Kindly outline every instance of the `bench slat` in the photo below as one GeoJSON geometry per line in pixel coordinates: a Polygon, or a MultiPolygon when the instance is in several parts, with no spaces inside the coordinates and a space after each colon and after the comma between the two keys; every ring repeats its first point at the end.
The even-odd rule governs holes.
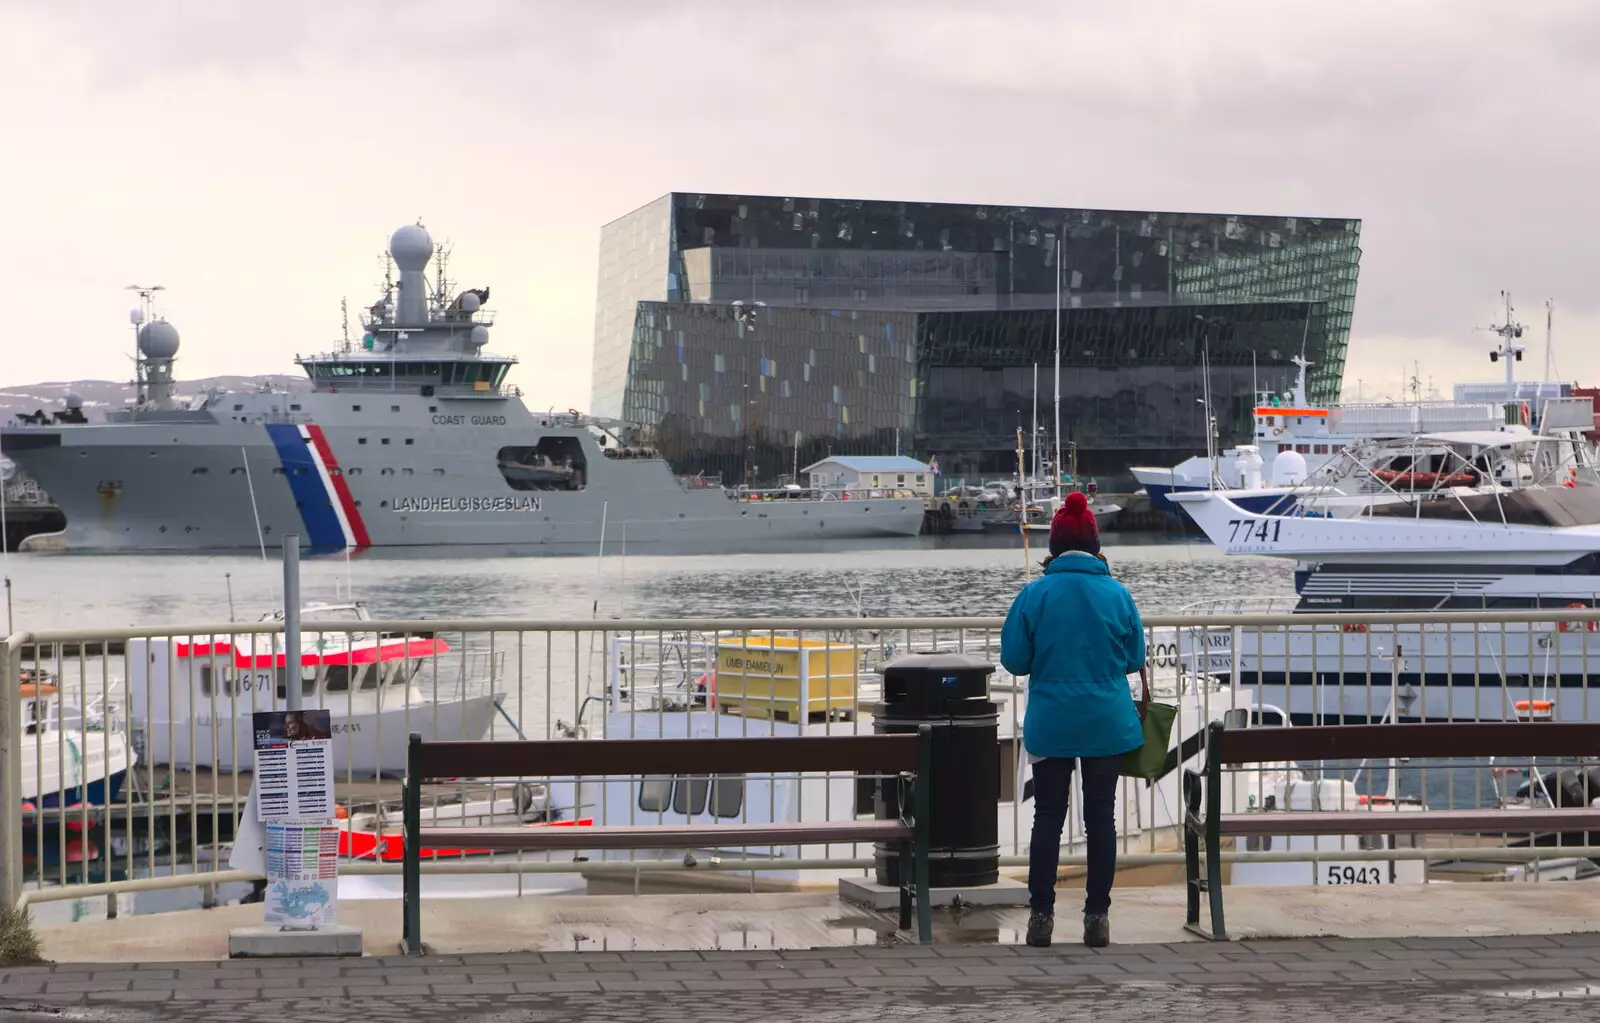
{"type": "Polygon", "coordinates": [[[917,769],[918,735],[912,734],[670,739],[549,740],[541,741],[446,741],[421,743],[421,773],[423,780],[469,777],[497,778],[652,775],[712,775],[775,772],[848,772],[890,774],[917,769]]]}
{"type": "Polygon", "coordinates": [[[656,825],[577,827],[449,827],[421,829],[419,843],[422,848],[513,850],[688,848],[723,848],[750,845],[783,845],[910,840],[914,830],[896,819],[802,823],[702,825],[698,826],[656,825]]]}
{"type": "Polygon", "coordinates": [[[1578,808],[1547,810],[1374,811],[1264,812],[1220,815],[1221,832],[1225,835],[1299,836],[1351,834],[1525,834],[1533,832],[1600,830],[1600,810],[1578,808]]]}
{"type": "Polygon", "coordinates": [[[1348,760],[1397,758],[1600,756],[1600,724],[1565,722],[1454,722],[1434,723],[1241,728],[1221,730],[1220,752],[1223,764],[1247,764],[1284,761],[1348,760]]]}

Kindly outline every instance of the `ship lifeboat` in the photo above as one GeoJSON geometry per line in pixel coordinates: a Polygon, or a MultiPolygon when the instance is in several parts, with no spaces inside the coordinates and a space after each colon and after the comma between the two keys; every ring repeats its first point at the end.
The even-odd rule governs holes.
{"type": "Polygon", "coordinates": [[[1376,478],[1399,488],[1414,489],[1430,489],[1442,487],[1475,486],[1479,482],[1478,475],[1473,472],[1442,473],[1438,472],[1405,470],[1373,469],[1373,474],[1376,478]]]}
{"type": "Polygon", "coordinates": [[[1520,700],[1515,702],[1514,708],[1517,719],[1523,721],[1549,721],[1553,719],[1553,702],[1548,700],[1520,700]]]}

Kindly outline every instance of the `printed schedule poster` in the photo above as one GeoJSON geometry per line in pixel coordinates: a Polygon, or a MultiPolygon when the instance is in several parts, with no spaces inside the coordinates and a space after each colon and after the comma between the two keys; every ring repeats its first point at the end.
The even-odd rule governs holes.
{"type": "Polygon", "coordinates": [[[265,823],[278,823],[296,820],[327,820],[334,817],[334,781],[330,711],[314,710],[255,712],[253,716],[254,746],[254,786],[259,821],[265,823]]]}
{"type": "Polygon", "coordinates": [[[265,830],[267,889],[265,895],[264,922],[269,925],[319,929],[333,926],[336,922],[337,900],[337,864],[339,829],[331,826],[268,825],[265,830]]]}

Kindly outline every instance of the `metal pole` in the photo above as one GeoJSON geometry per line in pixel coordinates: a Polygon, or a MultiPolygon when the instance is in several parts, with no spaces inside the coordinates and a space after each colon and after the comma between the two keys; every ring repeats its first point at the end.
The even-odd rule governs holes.
{"type": "MultiPolygon", "coordinates": [[[[1055,479],[1054,492],[1058,508],[1062,502],[1061,483],[1061,436],[1060,413],[1061,392],[1060,388],[1062,296],[1062,240],[1058,237],[1056,255],[1056,295],[1054,361],[1054,460],[1053,475],[1055,479]]],[[[1064,230],[1064,223],[1060,229],[1064,230]]]]}
{"type": "Polygon", "coordinates": [[[21,646],[12,647],[10,640],[0,640],[0,653],[3,657],[5,677],[0,683],[0,909],[11,909],[22,897],[23,843],[21,820],[21,733],[20,688],[21,646]]]}
{"type": "Polygon", "coordinates": [[[1032,455],[1032,465],[1031,472],[1036,482],[1039,481],[1041,468],[1039,455],[1037,394],[1038,384],[1038,363],[1034,362],[1033,369],[1032,430],[1030,439],[1032,455]]]}
{"type": "Polygon", "coordinates": [[[303,699],[300,679],[301,663],[301,608],[299,562],[299,534],[285,534],[283,540],[285,676],[286,710],[301,711],[303,699]]]}

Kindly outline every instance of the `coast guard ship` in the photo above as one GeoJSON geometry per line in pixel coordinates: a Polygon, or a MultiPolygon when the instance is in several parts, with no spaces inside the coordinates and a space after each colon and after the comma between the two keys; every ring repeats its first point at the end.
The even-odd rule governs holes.
{"type": "Polygon", "coordinates": [[[588,553],[609,543],[732,545],[780,541],[917,535],[922,525],[923,503],[912,493],[753,492],[677,477],[632,425],[580,415],[531,412],[505,380],[517,360],[485,352],[492,320],[483,308],[487,290],[452,291],[440,271],[431,287],[425,272],[436,246],[421,224],[402,227],[390,238],[389,253],[398,275],[364,317],[366,334],[359,347],[297,359],[312,383],[311,391],[210,392],[179,408],[173,397],[173,365],[180,339],[173,325],[137,311],[138,389],[134,405],[90,423],[72,394],[61,411],[20,416],[0,430],[0,448],[54,497],[67,518],[65,531],[29,541],[32,546],[81,551],[120,551],[261,549],[294,532],[312,552],[465,545],[539,546],[588,553]]]}

